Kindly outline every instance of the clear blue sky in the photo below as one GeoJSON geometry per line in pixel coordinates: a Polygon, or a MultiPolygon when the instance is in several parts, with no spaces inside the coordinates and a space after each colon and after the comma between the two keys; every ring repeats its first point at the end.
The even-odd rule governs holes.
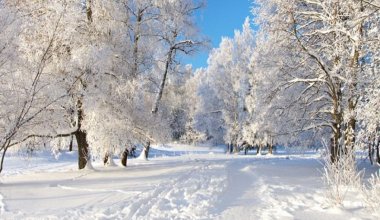
{"type": "MultiPolygon", "coordinates": [[[[222,37],[225,36],[232,37],[235,29],[241,29],[243,23],[246,17],[251,15],[251,5],[252,0],[207,0],[207,4],[205,8],[198,12],[196,16],[196,21],[201,33],[207,37],[212,43],[211,47],[214,48],[218,47],[222,37]]],[[[194,69],[207,66],[207,60],[209,51],[203,51],[198,53],[192,57],[188,57],[183,60],[186,63],[192,64],[194,69]]]]}

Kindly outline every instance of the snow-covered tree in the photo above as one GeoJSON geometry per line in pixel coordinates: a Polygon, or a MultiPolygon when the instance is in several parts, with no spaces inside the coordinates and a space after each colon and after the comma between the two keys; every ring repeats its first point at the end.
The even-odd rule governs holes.
{"type": "Polygon", "coordinates": [[[288,1],[274,0],[272,1],[257,1],[260,5],[256,11],[258,15],[256,21],[265,35],[264,41],[269,41],[276,46],[278,60],[273,72],[276,76],[277,85],[272,91],[281,91],[283,97],[285,90],[289,98],[293,96],[286,107],[293,110],[288,114],[293,114],[293,118],[299,121],[293,132],[312,130],[319,130],[324,133],[325,128],[331,131],[331,145],[332,161],[335,161],[346,148],[352,148],[355,142],[357,101],[360,94],[358,87],[362,74],[362,67],[367,63],[363,61],[372,53],[365,52],[366,48],[374,44],[374,38],[365,38],[368,29],[367,24],[378,16],[376,7],[370,3],[362,1],[314,1],[302,0],[288,1]]]}
{"type": "MultiPolygon", "coordinates": [[[[2,108],[0,129],[2,134],[0,151],[2,152],[1,171],[5,153],[12,147],[19,145],[28,140],[40,137],[50,137],[65,136],[58,133],[52,124],[47,124],[44,122],[52,120],[56,115],[54,109],[58,108],[63,101],[68,98],[67,92],[57,87],[63,82],[61,78],[51,78],[51,73],[49,67],[53,62],[52,57],[56,50],[55,44],[58,39],[57,35],[61,25],[61,16],[56,16],[56,19],[50,18],[53,25],[51,29],[46,31],[46,40],[36,47],[34,51],[33,56],[29,57],[27,53],[17,54],[24,49],[25,39],[21,37],[27,32],[33,32],[32,28],[25,27],[30,21],[23,10],[16,10],[23,6],[23,2],[14,2],[2,1],[0,4],[2,20],[2,30],[0,34],[3,44],[1,55],[6,55],[1,59],[2,64],[0,77],[1,83],[1,104],[2,108]],[[51,132],[45,134],[46,130],[51,130],[51,132]]],[[[63,11],[58,8],[56,9],[62,16],[63,11]]],[[[56,123],[64,123],[64,120],[57,120],[56,123]]],[[[35,14],[28,14],[31,16],[37,15],[35,14]]],[[[37,9],[35,13],[39,13],[37,9]]]]}
{"type": "MultiPolygon", "coordinates": [[[[17,98],[11,99],[4,94],[4,104],[12,108],[11,101],[16,99],[21,105],[23,99],[32,100],[33,105],[51,103],[41,122],[33,121],[34,127],[28,127],[20,140],[10,145],[22,147],[21,143],[31,138],[46,142],[53,137],[66,137],[75,136],[79,155],[79,169],[84,168],[91,157],[90,152],[94,156],[124,152],[124,148],[136,143],[161,142],[170,138],[170,126],[173,110],[171,101],[162,102],[160,110],[152,116],[151,109],[161,100],[167,75],[178,75],[181,64],[177,62],[176,56],[177,52],[191,53],[200,42],[191,40],[197,38],[196,29],[191,17],[201,4],[194,1],[171,1],[131,0],[110,2],[102,0],[92,0],[36,1],[1,1],[1,15],[5,18],[0,25],[10,25],[12,17],[19,17],[16,25],[1,30],[0,38],[10,51],[14,52],[16,57],[6,70],[15,78],[3,77],[8,80],[5,84],[26,92],[28,88],[38,91],[38,99],[33,96],[24,97],[20,91],[16,92],[17,98]],[[12,48],[8,46],[8,42],[16,42],[12,48]],[[155,93],[158,89],[160,95],[158,99],[155,93]],[[12,80],[17,86],[7,82],[12,80]],[[7,16],[6,12],[14,14],[7,16]]],[[[12,57],[1,49],[1,64],[12,57]]],[[[4,114],[4,119],[10,114],[8,109],[4,114]]],[[[4,130],[11,130],[4,125],[4,130]]]]}
{"type": "MultiPolygon", "coordinates": [[[[248,17],[244,23],[242,31],[236,31],[233,39],[223,38],[219,48],[213,50],[210,55],[208,61],[208,66],[204,73],[207,78],[203,83],[206,84],[204,90],[209,86],[214,90],[214,97],[206,91],[204,94],[207,102],[208,102],[213,103],[213,108],[204,113],[211,118],[222,116],[217,123],[220,125],[223,124],[226,131],[223,138],[226,143],[230,143],[236,145],[241,138],[243,125],[247,117],[247,109],[245,103],[245,98],[250,90],[249,77],[251,73],[250,68],[250,61],[253,54],[254,42],[254,37],[252,29],[250,27],[250,20],[248,17]],[[212,102],[208,100],[213,98],[212,102]],[[216,102],[219,104],[214,104],[216,102]]],[[[201,84],[200,89],[203,89],[201,84]]]]}
{"type": "Polygon", "coordinates": [[[164,57],[163,62],[159,63],[158,66],[162,75],[158,88],[158,90],[154,104],[152,108],[152,113],[157,113],[159,106],[159,104],[162,98],[166,82],[170,71],[173,70],[174,65],[177,61],[180,54],[188,55],[192,54],[204,45],[204,40],[198,37],[197,30],[193,20],[193,16],[196,11],[200,9],[203,5],[202,0],[201,2],[190,0],[180,0],[176,1],[164,0],[158,3],[160,10],[160,18],[162,25],[159,31],[159,37],[164,47],[163,51],[164,57]]]}

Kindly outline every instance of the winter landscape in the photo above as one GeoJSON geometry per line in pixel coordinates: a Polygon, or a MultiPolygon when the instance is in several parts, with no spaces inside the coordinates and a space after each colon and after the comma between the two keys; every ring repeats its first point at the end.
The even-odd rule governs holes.
{"type": "Polygon", "coordinates": [[[101,0],[0,0],[0,219],[265,219],[380,219],[380,0],[101,0]]]}

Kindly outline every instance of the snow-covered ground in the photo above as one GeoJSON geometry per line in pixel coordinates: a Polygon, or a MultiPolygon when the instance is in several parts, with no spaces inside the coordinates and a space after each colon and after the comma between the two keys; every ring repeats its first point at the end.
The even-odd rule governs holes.
{"type": "Polygon", "coordinates": [[[157,147],[152,150],[152,158],[147,161],[136,159],[129,159],[127,169],[119,166],[104,167],[100,164],[94,164],[95,170],[76,170],[76,155],[72,153],[63,153],[57,161],[52,156],[38,155],[27,160],[22,160],[18,157],[7,157],[4,172],[0,178],[0,219],[240,219],[375,219],[379,218],[371,213],[352,197],[352,201],[339,208],[329,206],[321,176],[322,165],[317,154],[260,156],[252,155],[225,155],[220,148],[206,148],[179,146],[157,147]]]}

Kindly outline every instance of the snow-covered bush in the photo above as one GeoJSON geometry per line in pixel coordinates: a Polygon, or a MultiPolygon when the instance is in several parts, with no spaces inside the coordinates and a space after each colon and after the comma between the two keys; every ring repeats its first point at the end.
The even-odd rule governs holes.
{"type": "Polygon", "coordinates": [[[368,185],[363,185],[362,190],[364,196],[364,200],[366,207],[367,207],[372,211],[378,214],[380,214],[380,178],[379,174],[375,174],[377,175],[372,175],[370,179],[368,181],[368,185]]]}
{"type": "Polygon", "coordinates": [[[342,205],[346,197],[346,194],[350,191],[355,191],[361,189],[361,184],[363,173],[363,171],[358,171],[356,165],[355,157],[354,155],[355,151],[352,149],[347,149],[347,152],[341,152],[338,160],[334,162],[331,162],[330,153],[325,158],[325,165],[323,175],[323,179],[327,187],[327,200],[334,205],[342,205]]]}

